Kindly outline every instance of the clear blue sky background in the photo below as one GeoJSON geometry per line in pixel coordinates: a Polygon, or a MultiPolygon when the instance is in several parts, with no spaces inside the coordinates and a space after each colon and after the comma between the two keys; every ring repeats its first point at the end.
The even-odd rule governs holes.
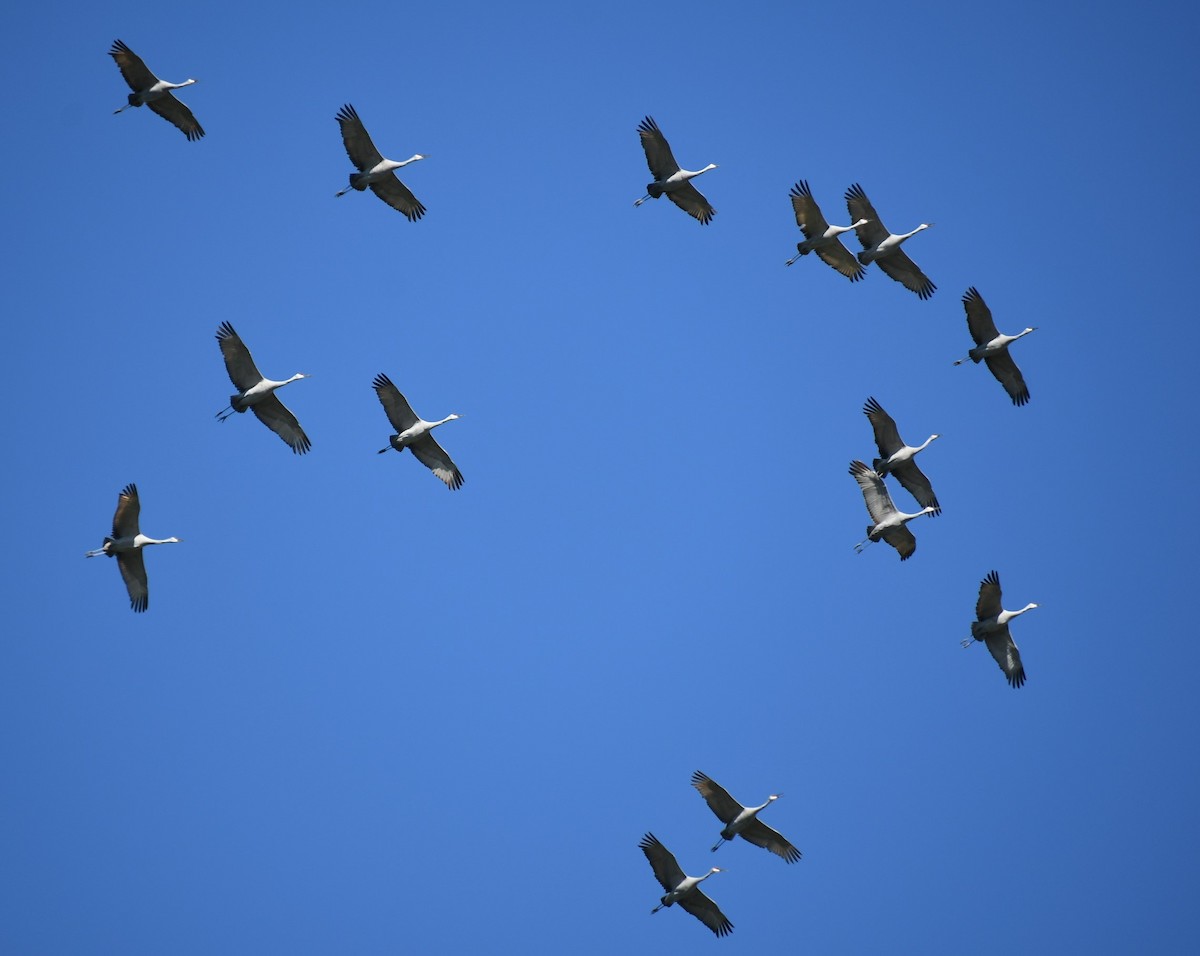
{"type": "Polygon", "coordinates": [[[680,11],[640,3],[400,5],[376,14],[315,2],[270,15],[225,1],[155,12],[123,2],[14,7],[6,59],[4,352],[8,597],[0,676],[0,948],[6,953],[664,953],[1169,953],[1193,946],[1198,828],[1194,535],[1196,335],[1196,13],[1174,4],[699,4],[680,11]],[[853,286],[811,257],[784,269],[798,237],[786,191],[804,177],[833,222],[847,222],[842,192],[860,181],[893,231],[937,221],[906,247],[940,288],[926,303],[875,270],[853,286]],[[922,457],[945,512],[914,524],[919,551],[903,566],[885,545],[854,555],[868,517],[846,465],[875,451],[861,405],[875,395],[912,443],[943,434],[922,457]],[[231,391],[213,335],[222,319],[234,323],[268,376],[313,375],[281,393],[314,441],[301,459],[249,416],[215,423],[231,391]],[[333,116],[352,102],[386,156],[430,155],[403,175],[429,213],[414,225],[369,194],[334,198],[350,170],[333,116]],[[462,413],[438,433],[467,480],[450,494],[409,455],[376,456],[391,431],[369,383],[386,371],[427,419],[462,413]],[[119,488],[139,484],[144,532],[185,542],[148,552],[151,610],[133,615],[113,562],[82,559],[108,531],[119,488]],[[805,852],[795,867],[741,842],[708,853],[720,826],[687,781],[700,768],[748,803],[784,791],[766,818],[805,852]],[[634,127],[654,115],[686,168],[721,164],[697,183],[720,212],[703,228],[665,201],[632,208],[649,178],[634,127]],[[1040,327],[1016,348],[1033,400],[1016,409],[984,368],[951,366],[970,346],[960,296],[977,285],[1004,331],[1040,327]],[[706,885],[737,928],[723,941],[678,909],[649,916],[660,890],[635,844],[651,829],[692,873],[729,866],[706,885]],[[106,51],[119,36],[164,78],[201,80],[181,94],[209,134],[195,144],[145,109],[112,115],[128,91],[106,51]],[[1030,679],[1014,692],[982,646],[962,650],[981,576],[996,568],[1009,606],[1042,605],[1013,626],[1030,679]]]}

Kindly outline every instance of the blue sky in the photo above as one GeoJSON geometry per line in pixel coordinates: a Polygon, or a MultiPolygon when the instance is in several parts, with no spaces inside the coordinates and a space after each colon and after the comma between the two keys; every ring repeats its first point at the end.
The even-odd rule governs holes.
{"type": "Polygon", "coordinates": [[[1196,668],[1187,508],[1198,462],[1188,425],[1198,339],[1186,277],[1196,255],[1194,15],[1177,7],[918,4],[694,6],[681,15],[621,1],[569,11],[548,5],[414,5],[372,15],[311,3],[268,17],[225,2],[155,11],[121,2],[15,10],[3,74],[7,103],[5,282],[9,610],[0,671],[0,946],[6,953],[653,953],[686,946],[736,953],[1118,953],[1186,950],[1197,872],[1196,668]],[[832,222],[847,223],[842,192],[859,181],[892,231],[937,222],[905,247],[939,287],[926,303],[875,270],[853,286],[810,256],[785,270],[798,238],[786,192],[805,178],[832,222]],[[874,453],[862,402],[876,396],[912,443],[943,435],[921,458],[945,511],[914,523],[918,553],[902,565],[883,544],[854,555],[868,518],[847,463],[874,453]],[[300,459],[249,416],[215,422],[231,391],[213,333],[230,320],[269,377],[312,374],[281,393],[314,442],[300,459]],[[333,198],[350,172],[333,114],[352,102],[385,156],[429,155],[401,176],[429,211],[414,225],[367,193],[333,198]],[[451,494],[409,455],[376,456],[391,431],[369,385],[386,372],[427,419],[462,414],[438,432],[467,481],[451,494]],[[134,480],[142,493],[142,531],[185,542],[147,552],[152,607],[133,615],[112,562],[83,560],[108,530],[119,489],[134,480]],[[726,865],[706,886],[737,928],[720,941],[684,912],[649,913],[660,892],[636,842],[649,829],[694,873],[726,865]],[[785,792],[764,818],[805,852],[795,867],[738,841],[710,854],[720,825],[687,782],[699,768],[747,803],[785,792]],[[951,366],[970,346],[960,295],[976,285],[1006,332],[1037,326],[1015,349],[1033,400],[1016,409],[984,368],[951,366]],[[632,208],[649,178],[634,128],[653,114],[685,167],[720,164],[696,183],[719,212],[704,228],[664,200],[632,208]],[[127,91],[106,50],[119,36],[163,78],[200,80],[181,94],[208,132],[195,144],[144,109],[112,115],[127,91]],[[1009,606],[1041,605],[1014,623],[1029,682],[1014,692],[981,645],[963,651],[980,578],[996,568],[1009,606]]]}

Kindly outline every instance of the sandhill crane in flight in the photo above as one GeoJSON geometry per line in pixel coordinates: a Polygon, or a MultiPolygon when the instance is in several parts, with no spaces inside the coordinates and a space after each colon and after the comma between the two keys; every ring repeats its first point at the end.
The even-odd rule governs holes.
{"type": "Polygon", "coordinates": [[[140,533],[139,526],[140,502],[136,485],[131,482],[121,491],[113,520],[112,536],[104,538],[102,548],[86,552],[85,556],[89,558],[101,555],[116,557],[118,566],[127,588],[132,609],[136,612],[145,612],[148,607],[148,582],[142,551],[145,546],[181,542],[179,538],[153,539],[140,533]]]}
{"type": "Polygon", "coordinates": [[[298,373],[283,381],[269,380],[262,376],[255,364],[250,352],[229,322],[224,321],[216,334],[230,379],[239,392],[230,397],[230,405],[217,414],[218,420],[223,422],[235,412],[241,413],[250,408],[260,421],[277,434],[297,454],[304,454],[310,449],[311,443],[292,412],[286,408],[275,394],[275,390],[309,375],[298,373]]]}
{"type": "Polygon", "coordinates": [[[969,330],[976,346],[970,350],[967,356],[954,362],[956,366],[970,360],[977,364],[983,360],[993,375],[1002,385],[1011,398],[1014,405],[1021,406],[1029,402],[1030,394],[1020,370],[1009,353],[1008,347],[1020,338],[1036,330],[1036,327],[1028,327],[1016,335],[1006,335],[999,333],[990,310],[976,289],[971,286],[963,296],[963,304],[966,312],[969,330]]]}
{"type": "Polygon", "coordinates": [[[427,211],[404,183],[395,176],[393,171],[428,156],[416,153],[404,162],[385,159],[377,149],[354,108],[346,103],[336,115],[347,155],[360,172],[349,174],[349,185],[335,194],[340,197],[352,189],[362,191],[369,187],[381,200],[413,221],[420,219],[427,211]]]}
{"type": "Polygon", "coordinates": [[[894,420],[874,398],[870,397],[862,409],[872,425],[876,444],[881,457],[873,460],[873,470],[882,477],[892,473],[921,506],[934,508],[933,516],[940,514],[940,507],[929,480],[914,461],[914,456],[925,449],[932,441],[940,437],[937,433],[931,435],[922,445],[916,447],[908,446],[901,438],[894,420]]]}
{"type": "Polygon", "coordinates": [[[665,194],[675,204],[703,224],[708,224],[717,212],[689,180],[718,167],[715,163],[696,171],[683,170],[673,156],[670,146],[652,117],[646,116],[637,128],[654,181],[647,186],[647,194],[633,204],[639,206],[649,199],[656,199],[665,194]]]}
{"type": "Polygon", "coordinates": [[[1024,684],[1026,677],[1018,649],[1010,634],[1008,622],[1027,611],[1039,607],[1032,602],[1019,610],[1004,610],[1002,606],[1002,593],[998,574],[994,569],[981,581],[976,611],[978,620],[971,624],[972,638],[961,640],[963,648],[969,647],[976,641],[984,642],[1013,688],[1019,688],[1024,684]]]}
{"type": "Polygon", "coordinates": [[[710,849],[715,852],[723,842],[733,840],[736,835],[783,858],[789,864],[801,860],[801,852],[789,841],[776,831],[759,820],[757,815],[783,794],[771,794],[761,806],[744,807],[723,788],[700,771],[695,771],[690,781],[705,800],[716,816],[726,825],[721,832],[719,841],[710,849]]]}
{"type": "Polygon", "coordinates": [[[889,276],[917,294],[923,300],[930,299],[937,287],[916,265],[901,248],[901,244],[917,233],[931,227],[934,223],[923,223],[908,234],[893,234],[882,224],[876,211],[859,184],[854,184],[847,190],[845,197],[851,218],[855,220],[867,220],[863,224],[856,226],[856,232],[863,249],[857,256],[859,262],[865,265],[873,261],[889,276]]]}
{"type": "Polygon", "coordinates": [[[839,236],[867,224],[864,219],[847,226],[834,226],[828,224],[813,197],[806,181],[798,181],[789,192],[797,223],[806,238],[797,245],[798,254],[785,262],[789,267],[802,256],[814,252],[827,264],[853,282],[861,280],[866,275],[866,270],[842,243],[839,236]]]}
{"type": "Polygon", "coordinates": [[[139,56],[133,53],[125,43],[118,39],[113,44],[109,52],[114,59],[128,85],[133,92],[129,94],[127,104],[113,112],[118,113],[129,107],[149,106],[152,111],[170,122],[183,132],[189,141],[197,140],[206,134],[188,107],[173,96],[171,91],[196,83],[195,79],[188,79],[180,83],[172,83],[159,79],[146,66],[139,56]]]}
{"type": "Polygon", "coordinates": [[[666,892],[651,913],[655,913],[676,903],[687,912],[695,916],[719,937],[732,933],[733,925],[724,915],[713,901],[699,889],[699,884],[713,874],[721,872],[721,868],[713,867],[701,877],[687,877],[678,864],[676,858],[652,833],[646,833],[638,845],[650,862],[656,878],[666,892]]]}
{"type": "MultiPolygon", "coordinates": [[[[390,438],[390,447],[401,453],[407,447],[419,461],[427,467],[452,490],[460,488],[464,481],[463,476],[449,456],[433,437],[431,433],[432,429],[445,423],[460,418],[458,414],[451,414],[439,421],[430,422],[419,418],[388,376],[381,373],[373,380],[372,384],[389,420],[398,433],[390,438]]],[[[383,455],[389,449],[385,447],[378,452],[383,455]]]]}
{"type": "Polygon", "coordinates": [[[926,505],[919,513],[909,514],[898,511],[895,507],[882,477],[862,462],[855,460],[850,463],[849,472],[860,486],[873,525],[867,527],[867,538],[855,545],[855,551],[861,553],[868,544],[882,539],[896,549],[902,561],[906,560],[916,551],[916,539],[905,523],[926,514],[934,514],[935,508],[926,505]]]}

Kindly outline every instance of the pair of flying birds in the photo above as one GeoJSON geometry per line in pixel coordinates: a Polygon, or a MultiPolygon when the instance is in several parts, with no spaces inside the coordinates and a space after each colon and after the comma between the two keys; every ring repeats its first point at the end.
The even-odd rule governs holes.
{"type": "MultiPolygon", "coordinates": [[[[732,933],[733,925],[714,902],[698,887],[704,880],[721,871],[720,867],[711,867],[704,875],[696,877],[686,876],[675,857],[652,833],[646,833],[638,845],[649,861],[657,880],[666,892],[651,913],[676,904],[705,924],[719,937],[732,933]]],[[[725,842],[740,834],[742,838],[779,856],[789,864],[801,860],[801,852],[779,833],[759,820],[757,815],[783,794],[771,794],[763,805],[744,807],[718,784],[700,771],[695,771],[690,781],[724,825],[717,843],[711,848],[714,852],[725,842]]]]}
{"type": "MultiPolygon", "coordinates": [[[[347,154],[359,172],[350,174],[348,187],[335,194],[341,197],[351,188],[360,191],[370,188],[378,197],[413,221],[420,219],[426,210],[404,183],[393,174],[395,170],[427,157],[418,153],[403,161],[388,160],[380,154],[354,108],[346,103],[336,115],[347,154]]],[[[189,141],[200,140],[206,133],[189,108],[174,96],[172,91],[194,84],[196,79],[188,79],[180,83],[173,83],[159,79],[125,43],[117,39],[109,52],[132,91],[127,98],[127,104],[116,111],[145,105],[181,130],[189,141]]]]}

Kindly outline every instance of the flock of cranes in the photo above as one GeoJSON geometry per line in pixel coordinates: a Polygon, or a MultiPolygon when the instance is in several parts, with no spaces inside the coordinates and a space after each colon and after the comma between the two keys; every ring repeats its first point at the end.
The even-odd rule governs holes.
{"type": "MultiPolygon", "coordinates": [[[[850,225],[830,225],[805,180],[795,182],[788,195],[803,238],[788,266],[811,253],[852,283],[863,280],[871,263],[923,300],[929,300],[938,288],[901,246],[934,223],[919,223],[911,232],[896,234],[887,229],[860,184],[854,183],[844,194],[850,225]],[[852,232],[862,248],[853,255],[842,240],[852,232]]],[[[915,518],[940,515],[941,507],[932,484],[915,460],[940,435],[932,434],[919,446],[905,444],[895,421],[873,396],[862,409],[871,424],[878,453],[871,466],[853,459],[848,470],[861,490],[871,522],[857,552],[880,539],[895,549],[903,562],[916,552],[916,539],[908,526],[915,518]],[[912,514],[897,509],[887,487],[890,475],[914,498],[920,509],[912,514]]],[[[296,417],[278,398],[279,389],[309,376],[299,372],[284,380],[267,379],[259,370],[250,351],[230,322],[224,321],[215,335],[235,393],[216,417],[221,421],[249,410],[297,455],[308,453],[313,445],[296,417]]],[[[400,162],[383,157],[353,106],[347,103],[335,113],[345,149],[356,170],[336,196],[367,189],[413,223],[423,218],[427,209],[394,173],[428,156],[417,153],[400,162]]],[[[464,485],[462,473],[431,432],[460,416],[455,413],[435,422],[421,419],[389,377],[381,372],[371,384],[395,433],[381,452],[407,450],[452,491],[464,485]]],[[[693,181],[718,166],[712,163],[694,172],[681,168],[655,119],[647,115],[636,128],[653,180],[635,206],[664,196],[702,225],[710,224],[717,212],[693,181]]],[[[120,491],[110,537],[87,555],[115,557],[135,613],[149,607],[149,589],[143,554],[145,546],[180,542],[178,538],[154,539],[140,533],[140,497],[132,482],[120,491]]],[[[1008,349],[1034,327],[1013,335],[1000,334],[982,297],[973,286],[962,298],[974,347],[954,365],[984,362],[1017,407],[1029,403],[1029,390],[1008,349]]],[[[713,851],[737,836],[794,864],[802,858],[799,849],[758,818],[781,794],[771,794],[761,806],[744,806],[699,770],[690,781],[724,826],[713,851]]],[[[703,876],[686,876],[673,854],[650,832],[639,843],[665,893],[652,912],[678,904],[721,937],[731,932],[734,926],[699,885],[721,869],[713,866],[703,876]]],[[[119,39],[109,51],[131,91],[122,110],[145,105],[179,129],[192,142],[206,134],[190,110],[172,92],[197,82],[192,78],[176,84],[161,80],[119,39]]],[[[998,572],[992,570],[981,583],[971,635],[962,645],[984,642],[1014,689],[1025,684],[1025,671],[1008,627],[1012,619],[1038,606],[1031,603],[1015,612],[1003,609],[998,572]]]]}
{"type": "MultiPolygon", "coordinates": [[[[216,336],[230,380],[238,391],[229,397],[229,405],[215,415],[222,423],[235,414],[249,410],[298,455],[308,453],[312,443],[294,415],[276,395],[277,389],[311,376],[300,372],[281,382],[265,378],[259,370],[249,350],[230,322],[223,321],[216,336]]],[[[406,448],[451,490],[457,490],[465,481],[451,458],[431,435],[432,429],[460,417],[457,413],[432,422],[418,418],[403,395],[385,374],[379,374],[371,383],[389,421],[396,431],[380,454],[392,448],[401,452],[406,448]]],[[[105,537],[101,548],[86,553],[87,558],[102,555],[117,558],[133,611],[144,612],[149,608],[149,589],[142,551],[145,545],[177,543],[179,538],[153,539],[141,534],[138,525],[140,503],[135,485],[130,483],[120,493],[110,536],[105,537]]]]}

